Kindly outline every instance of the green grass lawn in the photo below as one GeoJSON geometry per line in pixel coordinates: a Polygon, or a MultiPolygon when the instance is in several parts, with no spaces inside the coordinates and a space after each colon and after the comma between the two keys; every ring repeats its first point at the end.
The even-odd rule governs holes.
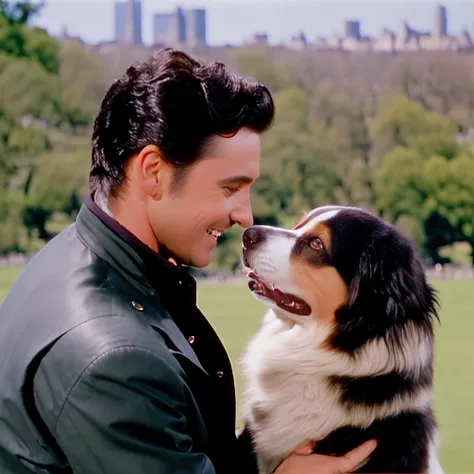
{"type": "MultiPolygon", "coordinates": [[[[441,460],[446,474],[474,473],[474,450],[471,443],[474,438],[474,372],[471,361],[474,354],[474,346],[472,342],[474,333],[473,298],[474,282],[443,282],[435,283],[440,293],[441,306],[441,324],[437,329],[436,382],[435,406],[441,431],[441,460]]],[[[238,398],[241,394],[242,388],[239,359],[248,339],[258,327],[265,308],[252,297],[245,285],[238,284],[212,285],[208,283],[200,283],[198,300],[201,308],[208,317],[223,340],[233,362],[238,398]]],[[[18,269],[0,270],[0,302],[11,284],[19,273],[18,269]]]]}

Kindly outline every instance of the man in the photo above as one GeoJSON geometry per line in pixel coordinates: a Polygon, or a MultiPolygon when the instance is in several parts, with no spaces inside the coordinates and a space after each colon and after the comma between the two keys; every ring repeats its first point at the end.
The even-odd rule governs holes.
{"type": "MultiPolygon", "coordinates": [[[[73,225],[62,232],[34,257],[11,290],[0,311],[0,473],[153,474],[198,474],[251,472],[254,468],[235,438],[235,400],[232,367],[221,342],[196,305],[195,282],[181,266],[206,267],[220,234],[235,224],[246,227],[252,224],[249,190],[260,174],[260,135],[272,124],[274,112],[270,91],[254,80],[233,75],[221,63],[201,64],[182,52],[165,49],[148,61],[132,66],[107,92],[94,126],[90,194],[73,225]]],[[[293,454],[275,472],[347,472],[369,455],[372,446],[365,446],[343,459],[293,454]]]]}

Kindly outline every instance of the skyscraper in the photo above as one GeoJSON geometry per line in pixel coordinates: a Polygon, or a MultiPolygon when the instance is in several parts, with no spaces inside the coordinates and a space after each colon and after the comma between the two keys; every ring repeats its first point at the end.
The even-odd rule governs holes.
{"type": "Polygon", "coordinates": [[[172,46],[177,46],[185,44],[187,40],[186,33],[186,17],[183,9],[179,7],[170,15],[170,22],[168,38],[168,43],[172,46]]]}
{"type": "Polygon", "coordinates": [[[126,5],[124,1],[118,1],[114,3],[115,30],[115,40],[119,42],[123,41],[125,37],[126,19],[126,5]]]}
{"type": "Polygon", "coordinates": [[[191,9],[186,11],[186,36],[187,44],[191,46],[206,45],[206,10],[202,9],[191,9]]]}
{"type": "Polygon", "coordinates": [[[348,38],[353,38],[357,40],[361,40],[360,25],[360,21],[354,20],[346,20],[344,25],[345,27],[345,37],[348,38]]]}
{"type": "Polygon", "coordinates": [[[206,10],[202,9],[185,9],[178,7],[173,12],[167,13],[155,13],[153,16],[153,40],[155,44],[163,44],[173,47],[179,47],[185,45],[193,47],[206,45],[207,41],[206,34],[207,25],[206,24],[206,10]]]}
{"type": "Polygon", "coordinates": [[[156,13],[153,17],[153,40],[155,44],[164,43],[166,44],[168,41],[171,23],[171,13],[156,13]]]}
{"type": "Polygon", "coordinates": [[[136,44],[142,44],[142,5],[140,0],[123,0],[115,2],[115,41],[136,44]]]}
{"type": "Polygon", "coordinates": [[[446,7],[442,5],[438,5],[436,10],[435,21],[433,32],[433,36],[438,38],[443,37],[448,35],[447,27],[447,12],[446,7]]]}

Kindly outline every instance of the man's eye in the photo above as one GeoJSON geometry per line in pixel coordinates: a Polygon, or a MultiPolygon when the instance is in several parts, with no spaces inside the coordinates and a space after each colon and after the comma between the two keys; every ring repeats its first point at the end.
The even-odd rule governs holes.
{"type": "Polygon", "coordinates": [[[225,194],[230,196],[231,195],[238,191],[239,188],[237,187],[223,187],[225,194]]]}

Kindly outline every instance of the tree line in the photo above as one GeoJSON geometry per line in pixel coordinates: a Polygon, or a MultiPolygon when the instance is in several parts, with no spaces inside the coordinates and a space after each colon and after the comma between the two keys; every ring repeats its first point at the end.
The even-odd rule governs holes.
{"type": "MultiPolygon", "coordinates": [[[[254,76],[271,87],[276,103],[275,125],[262,139],[262,176],[253,189],[255,222],[291,226],[303,212],[320,205],[339,204],[364,207],[400,227],[417,241],[427,262],[433,264],[459,258],[453,248],[468,249],[460,258],[474,264],[474,144],[468,137],[474,126],[474,56],[451,53],[387,55],[291,51],[275,48],[242,47],[189,51],[199,56],[224,60],[240,72],[254,76]]],[[[27,2],[12,3],[0,0],[0,221],[0,253],[30,252],[39,248],[74,218],[87,191],[87,174],[90,162],[90,139],[91,125],[103,95],[114,77],[133,61],[151,53],[147,49],[128,57],[120,51],[106,55],[75,41],[58,41],[41,29],[30,26],[30,21],[40,8],[27,2]]],[[[241,229],[233,229],[222,236],[218,245],[214,268],[233,269],[239,265],[241,229]]]]}

